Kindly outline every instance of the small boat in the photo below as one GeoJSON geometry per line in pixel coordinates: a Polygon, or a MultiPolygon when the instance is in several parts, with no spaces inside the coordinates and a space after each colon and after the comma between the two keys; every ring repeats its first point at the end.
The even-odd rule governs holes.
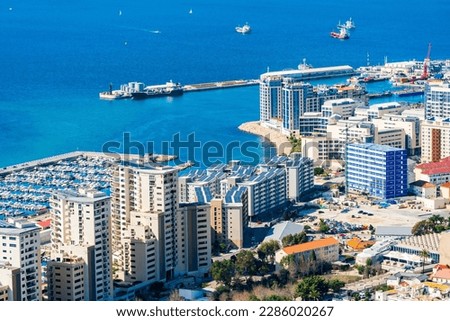
{"type": "Polygon", "coordinates": [[[191,8],[189,11],[189,14],[192,14],[193,12],[193,10],[191,8]]]}
{"type": "Polygon", "coordinates": [[[349,34],[348,29],[344,27],[340,27],[339,30],[339,32],[334,32],[333,30],[330,34],[331,37],[334,38],[344,40],[349,39],[349,34]]]}
{"type": "Polygon", "coordinates": [[[236,32],[243,34],[247,34],[251,32],[251,28],[247,22],[243,27],[238,26],[235,28],[236,32]]]}
{"type": "Polygon", "coordinates": [[[301,70],[305,70],[313,68],[314,67],[310,64],[307,64],[306,62],[306,58],[303,58],[303,62],[302,63],[298,65],[298,69],[301,70]]]}

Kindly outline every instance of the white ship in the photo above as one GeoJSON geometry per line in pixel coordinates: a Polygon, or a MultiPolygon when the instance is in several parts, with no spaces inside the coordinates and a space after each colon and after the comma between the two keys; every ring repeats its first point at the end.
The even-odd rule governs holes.
{"type": "Polygon", "coordinates": [[[236,32],[243,34],[247,34],[251,32],[251,28],[247,22],[246,24],[242,26],[243,27],[238,26],[235,28],[236,32]]]}

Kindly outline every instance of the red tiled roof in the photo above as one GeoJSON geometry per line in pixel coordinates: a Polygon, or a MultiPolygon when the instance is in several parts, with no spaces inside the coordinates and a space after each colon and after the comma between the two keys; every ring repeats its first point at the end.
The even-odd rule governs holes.
{"type": "Polygon", "coordinates": [[[450,280],[450,269],[440,269],[437,271],[432,276],[432,278],[446,279],[450,280]]]}
{"type": "Polygon", "coordinates": [[[48,219],[41,221],[37,223],[38,225],[42,227],[42,229],[46,229],[50,227],[51,221],[51,219],[48,219]]]}
{"type": "Polygon", "coordinates": [[[416,168],[421,169],[421,173],[423,174],[430,175],[446,173],[450,173],[450,157],[445,157],[447,158],[444,158],[438,162],[425,163],[417,165],[416,168]]]}
{"type": "Polygon", "coordinates": [[[328,246],[332,245],[336,245],[340,243],[334,238],[332,237],[328,238],[327,238],[316,240],[309,242],[291,246],[287,247],[283,249],[285,253],[290,254],[300,253],[303,252],[328,246]]]}

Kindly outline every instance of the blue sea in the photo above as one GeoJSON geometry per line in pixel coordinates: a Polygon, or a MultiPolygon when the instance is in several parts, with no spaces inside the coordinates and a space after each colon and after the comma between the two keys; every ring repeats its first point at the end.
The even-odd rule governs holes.
{"type": "MultiPolygon", "coordinates": [[[[425,59],[428,43],[432,43],[431,59],[450,58],[450,42],[448,36],[450,29],[450,2],[445,0],[430,0],[422,5],[412,5],[408,0],[390,1],[384,0],[365,2],[359,0],[323,1],[289,0],[280,1],[210,0],[121,1],[117,0],[75,1],[59,0],[5,0],[0,3],[0,167],[75,150],[101,151],[106,142],[119,142],[123,148],[124,135],[145,146],[153,144],[155,152],[163,152],[163,142],[172,142],[177,132],[182,140],[193,134],[203,147],[208,142],[217,142],[221,145],[249,142],[259,146],[254,151],[261,156],[265,153],[262,139],[238,131],[237,126],[243,122],[260,118],[258,86],[191,93],[175,98],[161,98],[142,101],[100,101],[97,93],[107,89],[110,82],[116,87],[130,81],[141,81],[147,84],[159,84],[171,80],[185,84],[235,79],[254,79],[267,70],[295,69],[303,58],[316,67],[346,64],[356,67],[367,64],[367,53],[371,64],[381,64],[387,56],[388,61],[425,59]],[[348,41],[341,41],[328,37],[339,21],[343,22],[351,17],[357,26],[348,41]],[[254,30],[248,35],[237,34],[234,28],[248,22],[254,30]]],[[[240,151],[226,158],[246,157],[240,151]]],[[[195,151],[198,158],[201,147],[195,151]]],[[[182,159],[189,156],[181,152],[182,159]]]]}

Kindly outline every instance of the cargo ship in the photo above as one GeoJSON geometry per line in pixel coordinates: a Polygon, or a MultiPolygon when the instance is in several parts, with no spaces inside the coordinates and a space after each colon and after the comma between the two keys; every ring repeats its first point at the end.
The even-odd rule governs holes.
{"type": "Polygon", "coordinates": [[[141,82],[130,82],[126,84],[121,85],[119,92],[123,92],[131,98],[136,100],[143,99],[160,97],[169,96],[179,96],[183,94],[183,88],[180,83],[175,83],[170,81],[165,84],[159,85],[145,86],[145,84],[141,82]]]}

